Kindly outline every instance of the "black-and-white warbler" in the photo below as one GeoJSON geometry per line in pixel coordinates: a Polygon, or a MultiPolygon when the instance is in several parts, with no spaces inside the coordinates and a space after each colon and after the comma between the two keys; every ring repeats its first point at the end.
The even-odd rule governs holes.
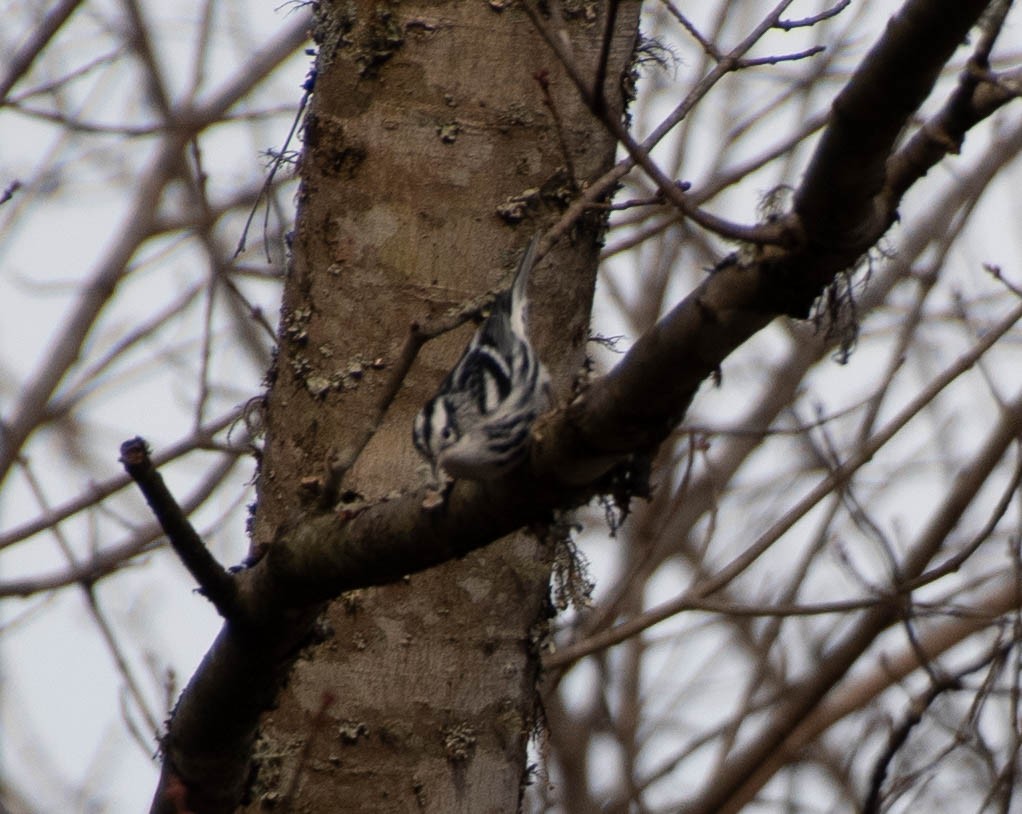
{"type": "Polygon", "coordinates": [[[478,329],[457,363],[416,417],[413,432],[414,445],[432,467],[434,479],[438,481],[440,468],[452,477],[489,481],[507,472],[523,459],[533,422],[549,406],[549,377],[528,339],[525,326],[526,288],[539,240],[538,233],[531,241],[520,262],[511,289],[498,295],[488,317],[478,329]]]}

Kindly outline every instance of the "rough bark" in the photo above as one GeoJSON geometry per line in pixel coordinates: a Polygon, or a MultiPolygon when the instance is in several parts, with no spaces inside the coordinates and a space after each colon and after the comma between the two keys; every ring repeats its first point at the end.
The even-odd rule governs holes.
{"type": "MultiPolygon", "coordinates": [[[[514,7],[499,13],[485,3],[323,3],[321,10],[317,86],[305,133],[301,189],[292,268],[285,292],[280,351],[268,407],[268,437],[260,476],[254,540],[266,542],[299,507],[301,478],[322,476],[327,459],[344,451],[373,419],[374,404],[411,324],[428,322],[507,281],[516,253],[559,205],[555,198],[569,189],[559,137],[534,75],[546,69],[579,181],[601,174],[613,164],[614,142],[587,113],[524,13],[514,7]],[[524,193],[524,220],[498,215],[498,206],[524,193]]],[[[286,796],[297,771],[294,805],[308,811],[515,811],[525,777],[525,747],[535,722],[537,648],[547,610],[550,547],[525,533],[393,586],[347,594],[328,611],[329,638],[298,663],[277,706],[263,721],[257,755],[260,765],[250,811],[286,796]]],[[[534,335],[563,399],[583,358],[594,279],[597,219],[580,228],[576,248],[564,248],[535,274],[530,314],[534,335]]],[[[417,459],[410,443],[411,418],[455,359],[472,328],[468,325],[426,346],[382,425],[343,485],[369,497],[419,484],[417,459]]],[[[635,41],[638,4],[628,3],[618,16],[606,91],[620,108],[620,80],[635,41]]],[[[579,65],[594,66],[602,42],[603,22],[580,17],[565,23],[579,65]]]]}

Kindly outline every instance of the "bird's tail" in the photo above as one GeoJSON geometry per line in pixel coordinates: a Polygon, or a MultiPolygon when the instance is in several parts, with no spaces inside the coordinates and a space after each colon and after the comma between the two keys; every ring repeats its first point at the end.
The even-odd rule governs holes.
{"type": "Polygon", "coordinates": [[[511,325],[515,333],[524,338],[526,336],[525,321],[526,289],[529,275],[535,263],[535,258],[542,232],[537,232],[532,238],[521,259],[511,288],[511,325]]]}

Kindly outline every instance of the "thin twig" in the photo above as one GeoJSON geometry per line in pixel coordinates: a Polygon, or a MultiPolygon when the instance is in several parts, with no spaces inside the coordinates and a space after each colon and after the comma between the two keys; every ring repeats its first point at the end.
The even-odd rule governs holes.
{"type": "Polygon", "coordinates": [[[722,59],[722,54],[715,44],[701,34],[692,22],[669,0],[663,0],[663,5],[667,8],[669,12],[686,30],[691,35],[710,58],[719,63],[722,59]]]}
{"type": "Polygon", "coordinates": [[[905,590],[911,590],[932,582],[958,570],[978,549],[990,536],[1017,495],[1022,482],[1022,454],[1019,454],[1013,475],[996,506],[990,513],[982,529],[974,536],[972,540],[957,553],[944,562],[904,584],[905,590]]]}
{"type": "Polygon", "coordinates": [[[572,189],[577,191],[579,183],[572,156],[570,146],[567,139],[562,119],[550,92],[549,72],[543,68],[534,74],[534,78],[541,90],[544,104],[550,112],[553,119],[558,140],[565,162],[572,189]]]}
{"type": "Polygon", "coordinates": [[[742,69],[767,65],[775,65],[784,62],[803,60],[824,52],[827,49],[823,46],[813,46],[798,52],[764,57],[744,59],[738,61],[737,67],[742,69]]]}
{"type": "Polygon", "coordinates": [[[891,762],[897,753],[905,744],[911,731],[921,722],[926,711],[940,695],[950,690],[956,690],[961,688],[962,679],[995,660],[1004,656],[1012,645],[998,645],[994,653],[985,653],[979,659],[950,675],[946,675],[934,680],[931,673],[931,683],[926,692],[910,701],[909,708],[901,723],[891,731],[884,751],[877,759],[871,776],[870,787],[862,808],[863,814],[878,814],[881,810],[881,790],[891,762]]]}
{"type": "Polygon", "coordinates": [[[369,420],[351,444],[329,462],[327,476],[320,490],[318,503],[321,510],[330,510],[338,501],[344,476],[359,457],[380,426],[393,400],[399,391],[421,348],[430,336],[421,330],[417,323],[413,323],[409,328],[403,343],[372,409],[369,420]]]}
{"type": "Polygon", "coordinates": [[[851,4],[851,0],[840,0],[835,6],[818,14],[809,17],[793,20],[778,20],[773,27],[786,31],[790,31],[797,28],[811,27],[822,21],[835,17],[851,4]]]}
{"type": "MultiPolygon", "coordinates": [[[[236,257],[245,251],[247,234],[258,208],[260,202],[264,196],[268,196],[278,170],[285,162],[285,158],[291,143],[301,123],[315,84],[315,68],[311,68],[303,84],[303,92],[290,129],[281,148],[271,162],[269,171],[258,196],[251,209],[243,227],[234,255],[236,257]]],[[[268,244],[264,241],[264,246],[267,262],[271,262],[271,257],[269,253],[268,244]]],[[[267,207],[267,218],[269,211],[267,207]]]]}

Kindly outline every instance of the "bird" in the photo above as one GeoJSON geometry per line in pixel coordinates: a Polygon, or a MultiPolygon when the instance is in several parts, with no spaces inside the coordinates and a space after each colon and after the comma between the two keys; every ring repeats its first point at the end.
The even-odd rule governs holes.
{"type": "Polygon", "coordinates": [[[430,466],[434,483],[440,483],[442,475],[479,481],[491,481],[506,474],[524,459],[534,421],[550,406],[550,381],[548,373],[529,341],[526,325],[527,283],[534,264],[540,237],[538,233],[531,240],[520,261],[511,288],[497,295],[490,314],[476,331],[458,361],[416,416],[413,427],[413,443],[430,466]]]}

